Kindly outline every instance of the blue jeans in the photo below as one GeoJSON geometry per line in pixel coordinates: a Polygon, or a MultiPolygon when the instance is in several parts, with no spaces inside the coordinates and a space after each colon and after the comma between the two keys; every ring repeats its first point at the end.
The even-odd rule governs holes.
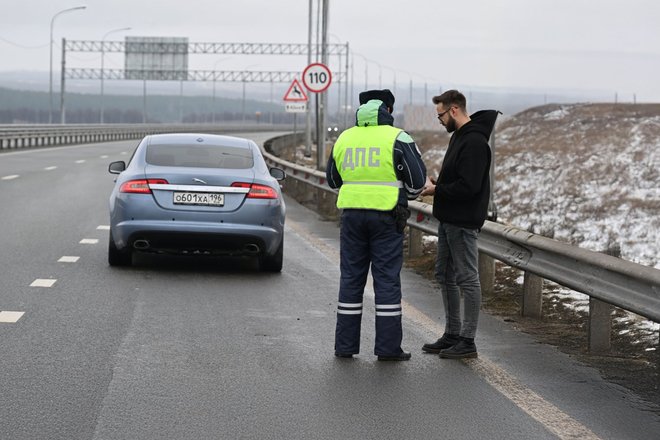
{"type": "Polygon", "coordinates": [[[471,338],[475,338],[481,302],[481,291],[478,270],[478,253],[477,242],[478,230],[467,229],[441,222],[438,232],[438,243],[435,279],[439,282],[445,310],[445,333],[471,338]],[[460,309],[460,296],[459,287],[463,295],[463,319],[461,322],[460,309]]]}

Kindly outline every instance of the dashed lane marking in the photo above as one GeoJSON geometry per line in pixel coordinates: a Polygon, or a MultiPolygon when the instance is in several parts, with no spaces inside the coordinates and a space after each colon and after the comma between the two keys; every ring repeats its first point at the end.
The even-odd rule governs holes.
{"type": "Polygon", "coordinates": [[[44,170],[49,171],[57,169],[57,166],[47,166],[49,167],[45,167],[44,170]]]}
{"type": "Polygon", "coordinates": [[[25,312],[11,311],[0,311],[0,323],[15,323],[23,316],[25,312]]]}
{"type": "Polygon", "coordinates": [[[62,256],[58,261],[58,262],[73,263],[77,262],[78,261],[80,257],[78,256],[62,256]]]}
{"type": "Polygon", "coordinates": [[[30,287],[40,287],[49,288],[53,286],[56,282],[58,280],[54,279],[35,279],[30,285],[30,287]]]}
{"type": "Polygon", "coordinates": [[[95,229],[100,230],[110,230],[110,226],[108,225],[100,225],[95,229]]]}
{"type": "Polygon", "coordinates": [[[85,238],[79,241],[80,244],[97,244],[99,241],[99,239],[95,239],[85,238]]]}
{"type": "Polygon", "coordinates": [[[107,155],[101,155],[100,158],[102,159],[106,159],[110,157],[107,155]]]}
{"type": "Polygon", "coordinates": [[[81,164],[86,162],[86,160],[84,159],[79,159],[81,160],[76,160],[75,163],[77,164],[81,164]]]}
{"type": "MultiPolygon", "coordinates": [[[[517,380],[517,379],[483,355],[480,354],[478,359],[462,360],[465,364],[494,388],[519,408],[554,434],[561,439],[576,439],[597,440],[601,439],[590,430],[517,380]]],[[[339,251],[313,235],[300,224],[287,219],[288,226],[323,253],[326,257],[339,266],[339,251]]],[[[407,302],[402,300],[404,318],[430,330],[435,334],[440,334],[444,333],[444,327],[407,302]]],[[[365,288],[365,296],[373,298],[373,289],[365,288]]]]}
{"type": "Polygon", "coordinates": [[[4,177],[0,178],[2,180],[11,180],[15,179],[19,177],[19,175],[8,175],[6,176],[2,176],[4,177]]]}

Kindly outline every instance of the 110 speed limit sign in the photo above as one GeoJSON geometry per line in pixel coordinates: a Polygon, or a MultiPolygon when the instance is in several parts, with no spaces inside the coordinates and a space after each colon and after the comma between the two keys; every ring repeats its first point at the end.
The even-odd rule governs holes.
{"type": "Polygon", "coordinates": [[[314,63],[307,66],[303,72],[303,76],[302,77],[304,86],[310,91],[316,93],[324,92],[330,85],[332,80],[332,76],[328,67],[321,63],[314,63]]]}

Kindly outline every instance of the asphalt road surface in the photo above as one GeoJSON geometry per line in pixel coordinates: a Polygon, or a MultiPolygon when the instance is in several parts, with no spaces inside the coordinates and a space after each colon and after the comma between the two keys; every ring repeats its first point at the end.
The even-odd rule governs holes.
{"type": "MultiPolygon", "coordinates": [[[[137,141],[107,143],[1,153],[0,163],[0,440],[65,439],[408,439],[660,439],[660,416],[656,405],[602,380],[596,371],[579,364],[550,346],[541,345],[495,318],[482,314],[478,337],[479,359],[462,361],[441,359],[421,352],[422,343],[434,340],[442,333],[442,303],[434,283],[404,270],[404,348],[414,353],[411,362],[378,362],[373,354],[374,329],[373,290],[367,287],[361,353],[352,360],[334,358],[333,350],[338,274],[338,227],[288,198],[284,269],[281,274],[260,273],[254,261],[243,259],[140,256],[132,268],[112,268],[107,265],[107,201],[115,178],[106,171],[109,161],[129,159],[137,141]]],[[[269,134],[253,134],[252,138],[262,142],[269,134]]]]}

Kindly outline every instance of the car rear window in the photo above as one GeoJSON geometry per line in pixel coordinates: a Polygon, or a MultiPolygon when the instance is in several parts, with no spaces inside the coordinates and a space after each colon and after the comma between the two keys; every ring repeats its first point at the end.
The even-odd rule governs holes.
{"type": "Polygon", "coordinates": [[[250,149],[226,146],[196,145],[164,145],[152,144],[147,147],[146,158],[146,162],[153,165],[166,166],[237,169],[251,168],[253,165],[253,157],[250,149]]]}

